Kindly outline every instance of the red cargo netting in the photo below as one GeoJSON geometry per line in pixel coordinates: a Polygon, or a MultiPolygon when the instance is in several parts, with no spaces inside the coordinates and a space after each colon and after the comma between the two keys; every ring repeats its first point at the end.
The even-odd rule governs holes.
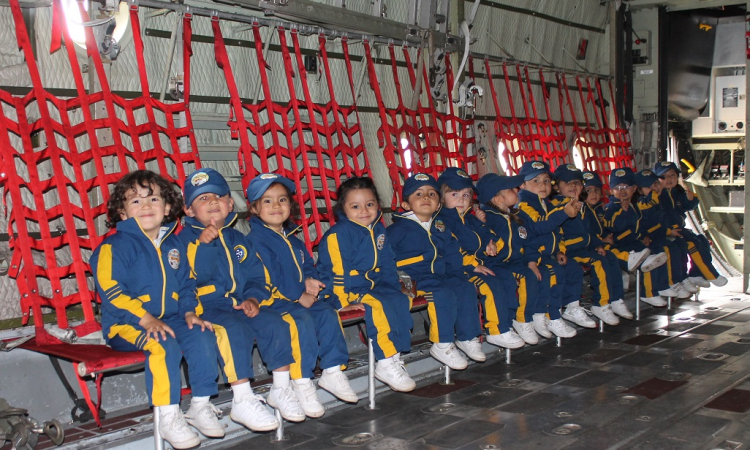
{"type": "Polygon", "coordinates": [[[253,26],[255,49],[264,98],[256,104],[242,102],[231,67],[218,20],[214,17],[213,24],[216,63],[223,69],[230,94],[230,126],[233,138],[240,140],[239,157],[243,186],[247,186],[251,179],[261,172],[275,171],[294,181],[297,189],[297,198],[300,208],[300,223],[309,250],[318,243],[324,231],[322,223],[334,224],[335,219],[332,209],[336,189],[345,178],[371,174],[362,136],[357,108],[347,39],[341,39],[345,67],[352,102],[348,107],[340,104],[334,88],[334,82],[324,36],[319,36],[319,55],[330,101],[324,104],[314,103],[311,96],[297,30],[290,30],[293,53],[287,45],[287,31],[279,26],[278,33],[284,65],[283,69],[290,99],[287,105],[277,102],[272,98],[268,74],[270,67],[263,55],[263,44],[258,23],[253,26]],[[296,85],[301,86],[302,94],[298,95],[296,85]]]}
{"type": "MultiPolygon", "coordinates": [[[[183,180],[186,172],[199,165],[198,155],[186,102],[167,105],[150,97],[136,7],[130,10],[142,97],[127,101],[111,92],[96,42],[90,27],[86,27],[86,44],[101,88],[87,90],[59,0],[54,1],[51,51],[59,50],[63,37],[78,97],[67,99],[56,98],[43,87],[18,0],[11,0],[18,44],[24,55],[32,82],[32,89],[26,96],[14,96],[0,89],[0,154],[2,161],[0,184],[4,189],[4,202],[12,251],[10,274],[16,280],[20,294],[24,325],[28,323],[30,310],[36,318],[40,318],[44,307],[54,308],[60,328],[69,327],[65,308],[81,303],[85,322],[76,329],[79,335],[85,335],[100,328],[94,317],[93,307],[94,295],[88,258],[91,251],[103,240],[109,186],[133,169],[151,169],[174,181],[183,180]],[[93,110],[106,111],[94,117],[93,110]]],[[[56,342],[43,331],[41,320],[35,320],[38,344],[56,342]]],[[[82,20],[89,21],[86,11],[80,6],[82,20]]],[[[186,54],[184,71],[189,72],[189,58],[186,54]]]]}
{"type": "MultiPolygon", "coordinates": [[[[447,101],[449,109],[447,114],[437,112],[433,98],[428,94],[428,106],[419,105],[415,111],[405,105],[399,77],[395,46],[389,45],[391,69],[398,105],[394,108],[388,108],[385,104],[373,60],[369,42],[364,41],[365,49],[371,86],[375,93],[382,125],[378,130],[379,145],[384,154],[394,190],[392,208],[396,209],[401,200],[401,190],[404,181],[411,173],[424,172],[438,177],[446,167],[460,167],[465,169],[476,179],[476,155],[468,155],[467,151],[475,141],[473,134],[469,130],[474,124],[473,119],[460,119],[455,111],[450,92],[447,101]]],[[[416,86],[416,71],[412,63],[408,47],[402,48],[410,83],[405,92],[413,92],[416,86]]],[[[445,58],[447,75],[446,84],[451,87],[454,79],[448,54],[445,58]]],[[[427,90],[429,85],[426,67],[421,76],[423,76],[422,89],[427,90]]],[[[417,58],[423,57],[420,49],[417,58]]]]}

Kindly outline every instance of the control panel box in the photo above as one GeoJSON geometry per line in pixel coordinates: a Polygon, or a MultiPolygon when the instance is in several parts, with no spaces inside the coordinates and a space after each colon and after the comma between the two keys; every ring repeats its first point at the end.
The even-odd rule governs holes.
{"type": "Polygon", "coordinates": [[[719,76],[715,78],[714,100],[714,133],[733,133],[744,132],[746,107],[746,86],[745,75],[733,75],[731,76],[719,76]]]}

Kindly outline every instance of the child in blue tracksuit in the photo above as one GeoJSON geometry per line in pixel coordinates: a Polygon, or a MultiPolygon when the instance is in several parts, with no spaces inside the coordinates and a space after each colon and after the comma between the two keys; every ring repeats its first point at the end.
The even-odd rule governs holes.
{"type": "Polygon", "coordinates": [[[468,365],[467,361],[456,349],[456,345],[470,358],[476,361],[483,361],[487,358],[482,351],[478,337],[481,333],[476,288],[468,279],[463,263],[459,245],[444,222],[437,217],[440,205],[439,185],[432,176],[422,173],[417,173],[406,180],[403,187],[401,207],[403,211],[393,215],[394,223],[386,229],[386,233],[395,254],[397,267],[407,273],[416,283],[418,295],[423,295],[428,301],[428,312],[430,319],[429,339],[433,342],[430,353],[435,359],[455,370],[464,370],[468,365]]]}
{"type": "Polygon", "coordinates": [[[596,328],[596,324],[579,304],[582,292],[583,272],[579,264],[568,264],[565,248],[559,229],[563,222],[577,214],[581,206],[577,199],[565,200],[557,207],[553,207],[548,198],[552,190],[551,172],[547,163],[540,161],[526,161],[518,173],[525,179],[519,192],[518,216],[523,220],[531,244],[525,248],[526,256],[532,264],[530,268],[537,273],[541,270],[551,271],[550,284],[551,293],[549,306],[545,309],[538,309],[533,319],[536,332],[545,337],[551,337],[552,332],[561,337],[571,337],[575,335],[575,330],[566,324],[561,318],[571,321],[583,327],[596,328]],[[567,308],[561,317],[560,310],[563,305],[567,308]]]}
{"type": "Polygon", "coordinates": [[[319,281],[313,258],[301,240],[293,235],[301,228],[290,220],[295,203],[292,198],[297,188],[292,181],[280,175],[272,173],[264,173],[257,176],[249,183],[246,193],[252,216],[250,220],[251,230],[248,236],[256,246],[258,254],[269,273],[272,287],[272,298],[262,304],[282,314],[287,313],[292,334],[298,333],[298,345],[293,352],[295,362],[291,365],[292,385],[306,413],[311,413],[310,406],[316,407],[319,403],[311,382],[318,357],[323,371],[317,386],[346,402],[356,403],[358,399],[341,367],[347,364],[349,355],[343,330],[337,312],[329,303],[318,301],[319,291],[326,286],[319,281]]]}
{"type": "MultiPolygon", "coordinates": [[[[562,226],[562,235],[566,249],[566,255],[580,264],[584,264],[590,266],[590,285],[593,291],[591,312],[610,326],[619,324],[618,316],[629,319],[634,318],[623,301],[624,291],[619,262],[614,254],[603,249],[603,243],[597,235],[589,232],[586,215],[594,213],[587,206],[583,205],[577,216],[566,220],[562,226]]],[[[557,167],[554,173],[557,182],[556,186],[559,194],[552,198],[552,204],[556,206],[561,204],[567,198],[579,199],[583,189],[583,173],[574,165],[568,164],[557,167]]]]}
{"type": "Polygon", "coordinates": [[[670,227],[678,232],[680,236],[675,241],[682,249],[684,254],[688,254],[692,263],[688,276],[690,281],[697,286],[707,287],[712,283],[718,286],[724,286],[728,280],[719,274],[713,265],[709,242],[705,236],[699,235],[685,228],[685,214],[698,206],[699,200],[693,193],[680,184],[680,171],[674,163],[665,161],[656,164],[653,172],[662,179],[662,190],[660,194],[660,202],[667,215],[670,227]]]}
{"type": "Polygon", "coordinates": [[[678,292],[678,298],[688,298],[699,289],[687,279],[687,253],[681,251],[679,245],[673,241],[679,236],[679,232],[667,226],[668,220],[665,212],[660,204],[659,193],[661,189],[661,182],[654,172],[647,168],[635,174],[635,179],[639,196],[637,205],[642,214],[641,227],[644,231],[644,235],[650,239],[649,247],[656,252],[664,252],[667,256],[668,265],[667,269],[670,288],[678,292]]]}
{"type": "Polygon", "coordinates": [[[518,284],[517,297],[518,305],[513,323],[514,330],[527,344],[534,345],[538,343],[538,336],[533,325],[533,315],[539,308],[537,304],[548,305],[550,292],[549,270],[533,272],[529,265],[537,266],[536,258],[532,260],[526,257],[524,249],[529,243],[528,232],[523,222],[517,215],[517,211],[514,206],[518,201],[518,187],[523,183],[523,177],[519,176],[508,177],[490,173],[483,176],[477,183],[477,198],[485,215],[485,221],[488,227],[498,239],[503,241],[504,245],[499,248],[495,257],[488,259],[487,264],[494,271],[509,270],[515,277],[518,284]]]}
{"type": "Polygon", "coordinates": [[[385,228],[381,221],[380,201],[375,185],[369,177],[353,177],[339,185],[335,210],[337,221],[323,236],[318,249],[318,273],[325,288],[320,294],[323,300],[337,309],[364,309],[367,335],[371,339],[376,360],[375,377],[396,391],[405,392],[414,390],[416,385],[407,372],[401,360],[400,353],[409,351],[411,347],[411,329],[413,325],[410,311],[411,303],[409,297],[402,293],[393,253],[385,228]]]}
{"type": "MultiPolygon", "coordinates": [[[[153,172],[140,170],[125,176],[117,182],[108,202],[108,226],[117,228],[117,232],[104,240],[95,250],[90,259],[98,293],[102,302],[102,330],[108,344],[116,351],[142,351],[146,354],[145,373],[147,391],[151,404],[159,409],[161,435],[176,449],[190,448],[200,444],[200,437],[189,428],[179,407],[181,384],[180,362],[184,356],[187,363],[193,398],[191,408],[208,403],[210,396],[218,393],[218,372],[216,342],[211,323],[200,318],[201,306],[195,296],[195,280],[191,278],[185,246],[173,233],[183,206],[182,197],[168,181],[153,172]]],[[[219,424],[214,415],[208,430],[200,429],[205,434],[211,434],[219,424]]]]}
{"type": "MultiPolygon", "coordinates": [[[[278,427],[278,421],[261,403],[261,398],[253,394],[249,381],[253,376],[253,345],[256,340],[262,358],[273,375],[273,385],[269,393],[270,402],[279,406],[282,417],[295,421],[304,420],[305,414],[290,386],[289,365],[293,362],[291,337],[289,327],[280,314],[267,308],[260,310],[259,303],[271,297],[265,269],[257,255],[253,244],[239,231],[233,228],[236,217],[228,183],[219,172],[206,167],[187,176],[184,191],[186,219],[179,236],[187,248],[187,259],[196,279],[198,299],[204,308],[201,316],[214,324],[222,368],[234,394],[230,418],[254,431],[269,431],[278,427]]],[[[199,421],[211,414],[188,410],[188,416],[194,421],[199,421]]],[[[222,427],[214,437],[224,436],[222,427]]],[[[317,412],[322,416],[322,405],[317,412]]]]}
{"type": "Polygon", "coordinates": [[[462,169],[450,167],[446,169],[437,180],[440,187],[443,206],[438,214],[438,219],[442,219],[460,244],[465,270],[470,276],[469,281],[475,284],[479,293],[485,320],[484,326],[488,331],[487,342],[497,346],[514,349],[522,347],[525,342],[512,328],[512,320],[515,315],[518,304],[516,296],[517,282],[512,272],[501,268],[492,269],[485,263],[492,259],[505,244],[502,239],[498,239],[484,223],[470,212],[472,205],[475,187],[467,173],[462,169]]]}
{"type": "MultiPolygon", "coordinates": [[[[613,195],[606,207],[604,223],[605,229],[612,234],[616,247],[622,250],[639,252],[648,247],[642,241],[640,221],[643,215],[633,202],[633,196],[636,190],[634,173],[629,167],[613,169],[610,175],[610,184],[613,195]]],[[[663,262],[659,266],[643,273],[642,282],[645,295],[641,300],[656,307],[666,306],[666,301],[660,296],[675,296],[677,293],[669,288],[666,268],[663,262]]],[[[666,263],[666,256],[662,259],[666,263]]]]}

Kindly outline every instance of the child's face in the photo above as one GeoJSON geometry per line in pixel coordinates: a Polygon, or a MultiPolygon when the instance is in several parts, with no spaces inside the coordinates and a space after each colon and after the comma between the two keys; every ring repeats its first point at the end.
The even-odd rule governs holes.
{"type": "Polygon", "coordinates": [[[275,183],[270,186],[259,200],[253,203],[252,212],[257,216],[268,226],[278,232],[282,231],[284,222],[288,219],[291,213],[291,200],[285,187],[279,183],[275,183]]]}
{"type": "Polygon", "coordinates": [[[511,207],[513,207],[518,201],[518,188],[512,188],[499,191],[492,199],[493,205],[502,210],[505,211],[511,207]]]}
{"type": "Polygon", "coordinates": [[[530,180],[524,182],[521,186],[521,188],[528,191],[538,195],[541,198],[547,198],[550,194],[552,189],[551,184],[551,179],[548,173],[543,173],[530,180]]]}
{"type": "Polygon", "coordinates": [[[587,194],[586,203],[591,206],[595,206],[597,204],[601,201],[602,195],[602,191],[600,187],[594,186],[590,186],[585,188],[587,194]]]}
{"type": "Polygon", "coordinates": [[[423,222],[429,221],[438,208],[440,200],[439,192],[430,186],[422,186],[408,197],[401,205],[404,210],[409,211],[413,211],[418,218],[423,222]]]}
{"type": "Polygon", "coordinates": [[[356,189],[348,192],[344,200],[343,211],[348,219],[361,225],[366,227],[373,223],[378,216],[379,210],[379,206],[376,198],[373,192],[369,189],[356,189]]]}
{"type": "Polygon", "coordinates": [[[612,193],[614,197],[620,201],[630,201],[635,191],[635,185],[619,184],[611,188],[612,193]]]}
{"type": "Polygon", "coordinates": [[[638,190],[642,195],[647,196],[651,193],[651,187],[639,187],[638,190]]]}
{"type": "Polygon", "coordinates": [[[652,184],[651,189],[656,192],[657,195],[662,193],[663,187],[661,180],[657,180],[652,184]]]}
{"type": "Polygon", "coordinates": [[[449,209],[457,208],[460,213],[464,213],[471,207],[473,196],[473,188],[466,188],[461,190],[446,192],[442,200],[444,206],[449,209]]]}
{"type": "Polygon", "coordinates": [[[190,217],[196,218],[202,225],[207,226],[212,224],[218,227],[223,227],[227,217],[234,207],[233,199],[229,193],[223,196],[213,193],[205,193],[200,195],[194,200],[190,206],[185,208],[185,213],[190,217]]]}
{"type": "Polygon", "coordinates": [[[568,182],[559,181],[558,185],[559,193],[566,197],[578,199],[583,189],[582,183],[578,180],[573,180],[568,182]]]}
{"type": "Polygon", "coordinates": [[[664,174],[663,179],[663,187],[667,189],[674,188],[678,183],[679,175],[674,169],[670,169],[664,174]]]}
{"type": "Polygon", "coordinates": [[[124,206],[120,213],[121,219],[135,218],[143,231],[149,238],[153,240],[158,238],[159,232],[165,217],[170,211],[170,205],[166,203],[161,194],[160,186],[154,185],[150,186],[152,192],[150,196],[147,188],[137,185],[127,192],[124,206]]]}

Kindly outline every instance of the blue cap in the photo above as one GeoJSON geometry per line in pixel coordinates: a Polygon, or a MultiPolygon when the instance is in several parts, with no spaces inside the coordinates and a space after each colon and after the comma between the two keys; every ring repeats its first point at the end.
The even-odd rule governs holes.
{"type": "Polygon", "coordinates": [[[229,193],[230,189],[228,184],[224,177],[216,170],[209,168],[204,168],[198,170],[187,176],[184,186],[184,194],[185,204],[189,207],[198,196],[205,193],[211,193],[223,196],[229,193]]]}
{"type": "Polygon", "coordinates": [[[584,187],[592,186],[602,188],[603,184],[599,176],[596,172],[586,171],[582,173],[583,179],[584,187]]]}
{"type": "Polygon", "coordinates": [[[277,183],[284,185],[288,189],[290,193],[294,194],[296,192],[296,188],[294,182],[278,174],[272,173],[262,173],[255,177],[249,184],[246,191],[246,195],[249,202],[253,202],[261,198],[272,184],[277,183]]]}
{"type": "Polygon", "coordinates": [[[488,173],[479,179],[476,187],[478,194],[478,201],[482,204],[487,204],[501,191],[518,187],[525,181],[521,175],[511,176],[503,176],[493,173],[488,173]]]}
{"type": "Polygon", "coordinates": [[[469,188],[476,189],[469,175],[462,169],[453,167],[449,167],[443,172],[437,180],[438,185],[441,186],[445,183],[450,188],[457,191],[469,188]]]}
{"type": "Polygon", "coordinates": [[[576,180],[583,182],[584,181],[583,174],[575,165],[571,164],[565,164],[565,165],[558,166],[554,172],[554,176],[559,180],[565,182],[570,182],[576,180]]]}
{"type": "Polygon", "coordinates": [[[527,181],[532,179],[541,174],[548,173],[551,177],[552,173],[549,166],[546,162],[536,160],[532,161],[528,161],[524,162],[518,174],[523,177],[523,181],[527,181]]]}
{"type": "Polygon", "coordinates": [[[407,201],[408,197],[423,186],[429,186],[434,188],[439,194],[440,192],[439,186],[435,178],[428,174],[422,173],[418,173],[406,179],[402,191],[402,201],[407,201]]]}
{"type": "Polygon", "coordinates": [[[671,169],[675,171],[679,176],[680,170],[675,163],[667,161],[663,161],[658,163],[654,167],[653,172],[660,178],[664,178],[664,174],[671,169]]]}
{"type": "Polygon", "coordinates": [[[634,173],[632,169],[628,167],[613,169],[610,175],[610,187],[616,186],[620,184],[633,185],[635,184],[635,177],[634,173]]]}
{"type": "Polygon", "coordinates": [[[659,180],[659,177],[652,171],[648,169],[644,169],[635,175],[635,184],[639,187],[651,187],[655,182],[659,180]]]}

